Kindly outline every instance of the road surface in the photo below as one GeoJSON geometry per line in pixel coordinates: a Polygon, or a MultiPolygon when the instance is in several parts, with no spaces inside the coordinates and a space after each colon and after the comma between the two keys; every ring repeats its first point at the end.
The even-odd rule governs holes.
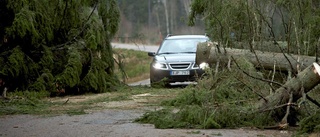
{"type": "Polygon", "coordinates": [[[25,115],[1,116],[0,119],[0,136],[9,137],[290,137],[291,133],[287,131],[273,130],[262,130],[240,129],[210,129],[206,130],[202,129],[156,129],[153,125],[133,123],[132,121],[136,118],[140,117],[144,112],[139,110],[109,109],[98,112],[95,112],[83,115],[76,115],[72,116],[64,115],[49,117],[25,115]]]}
{"type": "Polygon", "coordinates": [[[113,48],[119,48],[130,49],[142,51],[149,52],[156,52],[158,50],[159,46],[155,45],[151,45],[137,44],[132,44],[116,43],[111,43],[113,48]]]}

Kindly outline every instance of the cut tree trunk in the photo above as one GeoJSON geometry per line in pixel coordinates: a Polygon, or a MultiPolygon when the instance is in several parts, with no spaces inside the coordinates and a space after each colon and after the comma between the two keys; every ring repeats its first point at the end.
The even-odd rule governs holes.
{"type": "Polygon", "coordinates": [[[273,70],[275,65],[275,69],[281,71],[287,71],[296,72],[304,69],[311,65],[312,63],[316,61],[316,57],[296,55],[292,55],[281,53],[266,52],[258,51],[252,51],[245,49],[217,48],[217,46],[212,43],[201,43],[197,45],[196,62],[198,64],[205,62],[212,65],[218,62],[223,63],[228,63],[229,60],[231,60],[231,56],[236,59],[242,57],[246,58],[247,59],[258,68],[268,69],[269,70],[273,70]]]}
{"type": "Polygon", "coordinates": [[[295,125],[296,123],[295,114],[291,115],[291,117],[288,117],[289,113],[291,113],[289,107],[295,106],[299,106],[296,102],[304,95],[302,94],[306,94],[310,91],[316,86],[320,83],[320,70],[316,68],[320,68],[318,64],[316,63],[312,63],[314,64],[307,67],[307,68],[300,72],[297,76],[293,78],[288,81],[274,92],[274,93],[269,95],[262,100],[257,105],[258,112],[275,111],[274,115],[278,117],[280,123],[279,128],[283,125],[295,125]],[[280,120],[281,116],[283,118],[280,120]]]}
{"type": "Polygon", "coordinates": [[[297,76],[291,79],[279,88],[272,94],[266,97],[265,96],[265,100],[260,100],[262,101],[258,106],[259,110],[263,111],[266,110],[274,108],[275,106],[279,106],[285,104],[287,104],[289,100],[291,94],[293,95],[292,102],[295,102],[302,97],[302,95],[307,93],[320,83],[320,78],[319,73],[320,75],[320,70],[316,70],[315,68],[319,66],[317,63],[313,63],[315,64],[309,66],[298,74],[297,76]]]}

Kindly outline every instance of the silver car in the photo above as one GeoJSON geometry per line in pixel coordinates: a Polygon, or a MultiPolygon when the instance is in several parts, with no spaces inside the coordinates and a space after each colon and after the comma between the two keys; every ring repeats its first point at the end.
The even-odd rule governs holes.
{"type": "Polygon", "coordinates": [[[149,52],[148,55],[153,57],[153,61],[150,65],[150,82],[152,87],[155,83],[163,82],[167,87],[171,83],[177,82],[181,82],[194,81],[200,76],[204,73],[204,70],[198,66],[195,62],[196,53],[197,45],[198,43],[203,42],[209,41],[209,38],[205,35],[168,35],[164,40],[159,48],[157,52],[149,52]]]}

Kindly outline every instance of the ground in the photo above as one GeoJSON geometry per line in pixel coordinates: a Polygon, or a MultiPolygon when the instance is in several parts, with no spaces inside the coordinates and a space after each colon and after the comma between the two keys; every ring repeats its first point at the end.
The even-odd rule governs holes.
{"type": "MultiPolygon", "coordinates": [[[[118,136],[127,137],[181,137],[196,136],[207,137],[215,136],[230,137],[234,136],[263,137],[263,136],[270,137],[270,136],[281,137],[291,136],[292,132],[284,130],[273,130],[241,129],[210,129],[206,130],[200,129],[155,129],[153,125],[134,123],[133,120],[141,116],[147,111],[161,109],[159,106],[151,105],[145,102],[151,102],[158,98],[165,97],[164,95],[157,95],[150,93],[143,93],[145,94],[132,95],[130,100],[120,101],[102,102],[94,104],[93,108],[101,107],[103,109],[88,109],[84,115],[59,115],[51,116],[20,115],[0,116],[0,136],[17,136],[22,137],[26,136],[41,137],[45,136],[49,137],[56,136],[80,137],[95,136],[120,137],[118,136]]],[[[63,102],[67,104],[72,104],[105,96],[113,96],[118,93],[105,93],[103,94],[81,96],[77,96],[57,98],[50,98],[49,100],[53,102],[63,102]]]]}

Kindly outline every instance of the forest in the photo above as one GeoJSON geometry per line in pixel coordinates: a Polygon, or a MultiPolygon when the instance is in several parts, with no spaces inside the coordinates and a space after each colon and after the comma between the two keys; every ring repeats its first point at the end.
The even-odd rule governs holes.
{"type": "Polygon", "coordinates": [[[114,40],[116,42],[136,43],[153,44],[160,44],[163,38],[169,34],[205,34],[205,28],[204,23],[200,19],[196,19],[197,24],[192,27],[188,26],[188,16],[190,12],[190,8],[191,0],[138,0],[134,1],[126,0],[118,0],[119,7],[121,16],[120,17],[119,31],[117,33],[114,40]]]}

